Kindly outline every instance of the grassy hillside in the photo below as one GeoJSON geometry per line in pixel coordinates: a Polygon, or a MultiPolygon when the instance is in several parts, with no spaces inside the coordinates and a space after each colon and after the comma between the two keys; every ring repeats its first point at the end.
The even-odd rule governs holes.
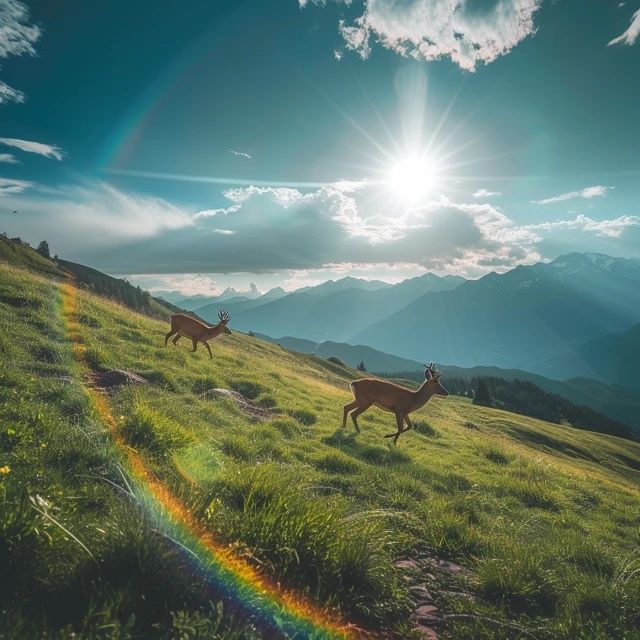
{"type": "Polygon", "coordinates": [[[475,406],[460,398],[435,399],[415,416],[415,430],[403,436],[395,448],[381,436],[393,430],[389,416],[373,409],[360,418],[362,434],[339,428],[353,371],[237,333],[212,342],[213,362],[200,347],[194,355],[183,345],[163,347],[166,325],[92,294],[0,263],[0,611],[0,638],[22,637],[147,638],[356,637],[363,628],[377,637],[419,638],[414,613],[418,603],[436,608],[422,615],[444,638],[469,639],[553,638],[570,639],[640,638],[640,444],[475,406]],[[107,394],[96,389],[95,373],[116,368],[142,375],[150,384],[115,387],[107,394]],[[250,405],[206,392],[212,387],[239,391],[250,405]],[[233,580],[236,574],[246,578],[240,587],[233,580]]]}
{"type": "Polygon", "coordinates": [[[64,276],[64,272],[52,261],[42,256],[34,249],[23,243],[18,243],[0,234],[0,260],[12,264],[17,265],[50,276],[64,276]]]}
{"type": "Polygon", "coordinates": [[[168,318],[172,313],[184,310],[164,300],[152,296],[146,291],[132,285],[123,279],[115,278],[90,267],[61,259],[53,260],[40,255],[37,251],[18,239],[10,239],[0,234],[0,261],[27,269],[49,277],[60,278],[66,278],[69,274],[73,275],[77,284],[98,294],[112,299],[139,312],[159,318],[168,318]]]}

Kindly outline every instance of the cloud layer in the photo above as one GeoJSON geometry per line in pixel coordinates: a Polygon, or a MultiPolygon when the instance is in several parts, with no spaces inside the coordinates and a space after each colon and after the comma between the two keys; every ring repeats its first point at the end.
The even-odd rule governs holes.
{"type": "MultiPolygon", "coordinates": [[[[353,21],[340,21],[339,28],[347,49],[355,51],[365,60],[371,54],[373,41],[401,56],[430,61],[448,57],[464,70],[474,71],[478,64],[488,64],[510,51],[526,38],[535,33],[534,17],[541,4],[541,0],[499,0],[483,7],[479,3],[467,0],[363,0],[364,12],[353,21]]],[[[327,0],[311,0],[315,5],[325,5],[327,0]]],[[[301,8],[309,4],[309,0],[300,0],[301,8]]],[[[341,4],[352,5],[351,0],[341,0],[341,4]]]]}
{"type": "Polygon", "coordinates": [[[19,149],[25,152],[32,153],[61,161],[63,158],[64,152],[58,146],[32,141],[10,138],[0,138],[0,145],[3,145],[19,149]]]}
{"type": "Polygon", "coordinates": [[[329,265],[360,264],[394,266],[399,264],[472,276],[541,260],[540,243],[566,232],[589,234],[592,238],[617,239],[640,223],[640,217],[627,215],[601,221],[584,215],[532,225],[518,225],[498,207],[485,202],[459,202],[440,195],[409,209],[389,209],[378,183],[340,183],[306,191],[291,188],[250,186],[224,191],[229,206],[195,212],[154,197],[127,193],[101,182],[40,192],[34,186],[30,194],[20,195],[31,183],[5,180],[0,185],[7,208],[21,210],[19,231],[32,240],[47,238],[58,253],[115,273],[265,273],[277,270],[315,270],[329,265]]]}
{"type": "MultiPolygon", "coordinates": [[[[28,24],[29,16],[28,8],[23,3],[16,0],[0,0],[0,57],[5,59],[11,56],[35,55],[34,44],[41,35],[39,27],[28,24]]],[[[0,80],[0,104],[8,102],[24,102],[24,94],[20,91],[11,87],[0,80]]]]}

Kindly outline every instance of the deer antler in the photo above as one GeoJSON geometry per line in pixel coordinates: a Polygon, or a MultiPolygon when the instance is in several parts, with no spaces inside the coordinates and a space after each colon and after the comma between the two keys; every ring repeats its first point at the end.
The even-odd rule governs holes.
{"type": "Polygon", "coordinates": [[[437,378],[441,376],[441,372],[436,369],[435,362],[431,361],[429,365],[423,363],[423,365],[428,372],[429,372],[430,378],[437,378]]]}
{"type": "Polygon", "coordinates": [[[230,318],[230,316],[227,311],[223,310],[219,310],[218,316],[220,320],[220,322],[225,323],[225,324],[229,322],[230,318]]]}

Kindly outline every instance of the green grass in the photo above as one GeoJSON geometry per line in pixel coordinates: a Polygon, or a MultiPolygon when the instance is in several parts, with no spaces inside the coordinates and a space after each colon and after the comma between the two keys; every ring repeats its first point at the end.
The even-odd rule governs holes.
{"type": "MultiPolygon", "coordinates": [[[[165,325],[85,292],[79,293],[80,328],[92,367],[128,369],[149,379],[150,385],[117,389],[109,398],[122,437],[188,505],[202,522],[273,578],[376,633],[391,629],[408,638],[409,589],[393,559],[427,555],[455,560],[470,571],[459,586],[475,597],[458,598],[450,588],[429,587],[446,618],[440,633],[458,639],[535,637],[543,639],[640,638],[640,444],[473,405],[461,398],[434,399],[414,416],[414,429],[401,437],[396,448],[381,436],[394,430],[392,417],[374,409],[360,416],[361,435],[340,427],[343,406],[349,399],[349,371],[311,356],[297,354],[236,332],[212,342],[213,362],[202,349],[192,355],[187,346],[163,347],[165,325]],[[229,399],[200,397],[213,387],[234,389],[272,412],[272,417],[258,422],[229,399]]],[[[250,632],[226,605],[220,615],[218,595],[207,590],[168,541],[156,535],[137,502],[109,483],[121,485],[124,461],[91,408],[62,325],[58,284],[0,264],[0,468],[7,464],[11,471],[0,476],[1,516],[0,541],[1,609],[13,613],[1,617],[0,637],[58,636],[72,629],[82,637],[249,637],[250,632]],[[93,560],[78,542],[41,514],[50,514],[92,552],[93,560]]]]}

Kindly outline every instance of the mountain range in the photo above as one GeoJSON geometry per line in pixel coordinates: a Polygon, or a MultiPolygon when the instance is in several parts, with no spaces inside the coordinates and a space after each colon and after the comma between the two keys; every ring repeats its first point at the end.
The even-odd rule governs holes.
{"type": "Polygon", "coordinates": [[[597,374],[597,365],[584,357],[580,349],[585,343],[602,336],[627,330],[640,321],[640,261],[590,254],[571,253],[551,262],[518,267],[503,274],[491,273],[478,280],[465,282],[451,291],[428,293],[395,313],[352,336],[349,342],[362,343],[405,357],[421,356],[466,367],[491,364],[496,366],[522,369],[554,377],[585,375],[592,377],[597,374]],[[566,353],[576,354],[571,363],[566,360],[566,353]]]}
{"type": "Polygon", "coordinates": [[[347,278],[287,293],[280,289],[253,298],[239,297],[190,306],[204,319],[215,322],[222,301],[232,317],[232,326],[238,330],[276,336],[286,335],[319,343],[333,342],[363,345],[409,360],[434,360],[464,367],[489,366],[530,371],[554,379],[585,377],[602,380],[633,389],[638,389],[637,359],[640,330],[631,328],[640,323],[640,261],[589,253],[569,253],[550,262],[518,267],[504,273],[490,273],[474,281],[452,276],[440,277],[430,273],[395,284],[347,278]]]}
{"type": "MultiPolygon", "coordinates": [[[[243,300],[237,304],[225,303],[225,307],[232,316],[232,324],[237,330],[263,333],[269,335],[290,335],[316,341],[330,340],[349,341],[355,334],[369,326],[374,319],[383,319],[427,293],[452,289],[465,281],[461,278],[452,276],[440,277],[430,273],[393,285],[352,278],[326,282],[316,287],[299,290],[263,304],[247,306],[243,300]]],[[[196,309],[197,314],[208,320],[215,320],[220,304],[214,304],[196,309]]]]}

